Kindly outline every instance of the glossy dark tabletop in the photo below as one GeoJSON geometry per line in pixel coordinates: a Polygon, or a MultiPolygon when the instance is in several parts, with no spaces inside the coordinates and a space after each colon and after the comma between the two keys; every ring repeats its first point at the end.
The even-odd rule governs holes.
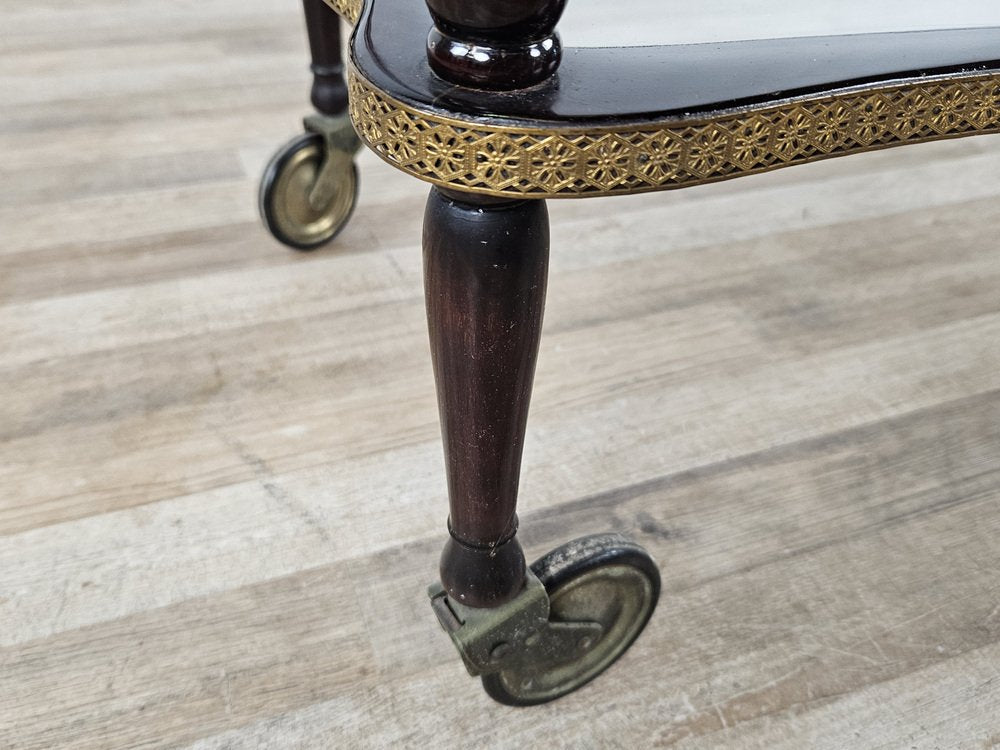
{"type": "Polygon", "coordinates": [[[493,93],[453,86],[434,76],[425,59],[425,41],[432,22],[423,0],[369,0],[356,28],[352,59],[361,74],[380,89],[417,108],[472,117],[555,123],[634,122],[692,115],[882,81],[1000,69],[1000,28],[871,34],[663,46],[612,48],[566,48],[561,68],[553,78],[529,90],[512,93],[493,93]]]}

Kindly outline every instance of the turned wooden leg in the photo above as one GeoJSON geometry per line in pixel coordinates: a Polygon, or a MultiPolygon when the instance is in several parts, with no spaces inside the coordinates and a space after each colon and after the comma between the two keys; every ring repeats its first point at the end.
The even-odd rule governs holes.
{"type": "Polygon", "coordinates": [[[455,600],[474,607],[497,606],[515,597],[524,586],[525,558],[515,535],[517,527],[516,506],[522,448],[542,319],[547,273],[549,237],[547,211],[543,201],[503,202],[444,192],[432,188],[425,213],[423,241],[426,303],[444,446],[450,506],[449,539],[441,559],[441,582],[455,600]]]}
{"type": "Polygon", "coordinates": [[[311,101],[316,110],[325,115],[334,116],[344,113],[348,106],[348,92],[345,80],[341,49],[340,20],[337,14],[322,0],[303,0],[304,9],[312,62],[311,69],[314,77],[311,92],[311,101]]]}

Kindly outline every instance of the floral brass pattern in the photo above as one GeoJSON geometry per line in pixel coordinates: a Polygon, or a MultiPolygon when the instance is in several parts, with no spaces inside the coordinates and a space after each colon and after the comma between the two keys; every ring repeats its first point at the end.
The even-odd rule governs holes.
{"type": "Polygon", "coordinates": [[[329,7],[351,24],[355,24],[360,16],[363,0],[324,0],[329,7]]]}
{"type": "Polygon", "coordinates": [[[352,71],[350,77],[350,116],[363,140],[387,162],[421,179],[458,190],[498,196],[549,197],[581,197],[672,189],[762,172],[788,165],[907,143],[981,133],[1000,132],[1000,73],[930,78],[900,85],[858,88],[813,99],[796,100],[691,120],[678,119],[630,126],[578,128],[513,127],[419,111],[379,91],[352,71]]]}

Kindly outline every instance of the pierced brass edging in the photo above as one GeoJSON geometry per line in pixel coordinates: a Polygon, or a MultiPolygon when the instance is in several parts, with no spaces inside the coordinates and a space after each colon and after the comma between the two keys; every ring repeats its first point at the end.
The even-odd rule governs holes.
{"type": "Polygon", "coordinates": [[[356,23],[360,15],[363,3],[363,0],[324,0],[324,2],[338,14],[352,25],[356,23]]]}
{"type": "Polygon", "coordinates": [[[480,194],[545,198],[582,197],[673,189],[763,172],[789,165],[914,142],[1000,131],[1000,73],[930,78],[915,83],[850,90],[810,100],[795,100],[769,106],[724,113],[716,117],[613,127],[571,128],[514,127],[471,122],[417,110],[380,91],[354,70],[350,72],[350,115],[361,139],[391,165],[433,184],[480,194]]]}

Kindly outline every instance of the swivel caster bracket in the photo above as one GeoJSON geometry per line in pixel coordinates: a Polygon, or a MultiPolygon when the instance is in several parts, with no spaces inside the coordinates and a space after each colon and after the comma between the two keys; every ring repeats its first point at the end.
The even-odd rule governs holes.
{"type": "Polygon", "coordinates": [[[355,131],[347,114],[332,116],[315,113],[305,117],[303,123],[305,130],[322,136],[324,140],[326,157],[323,162],[316,180],[309,193],[308,200],[310,207],[316,211],[320,211],[332,201],[342,181],[342,174],[352,168],[354,156],[361,147],[361,142],[355,131]]]}
{"type": "Polygon", "coordinates": [[[579,688],[606,670],[631,646],[649,619],[659,598],[660,578],[656,564],[641,546],[614,532],[575,539],[546,554],[527,569],[525,587],[514,600],[495,608],[473,608],[454,600],[439,583],[429,588],[432,606],[443,628],[449,633],[471,675],[480,676],[485,692],[500,703],[516,706],[531,706],[555,700],[579,688]]]}
{"type": "Polygon", "coordinates": [[[605,630],[600,623],[587,621],[553,622],[549,620],[550,609],[548,593],[539,578],[529,569],[526,573],[526,586],[515,599],[501,606],[490,608],[473,608],[451,599],[439,582],[428,589],[432,607],[442,627],[451,637],[470,675],[477,676],[515,668],[523,675],[550,669],[555,665],[572,661],[598,642],[605,630]]]}

